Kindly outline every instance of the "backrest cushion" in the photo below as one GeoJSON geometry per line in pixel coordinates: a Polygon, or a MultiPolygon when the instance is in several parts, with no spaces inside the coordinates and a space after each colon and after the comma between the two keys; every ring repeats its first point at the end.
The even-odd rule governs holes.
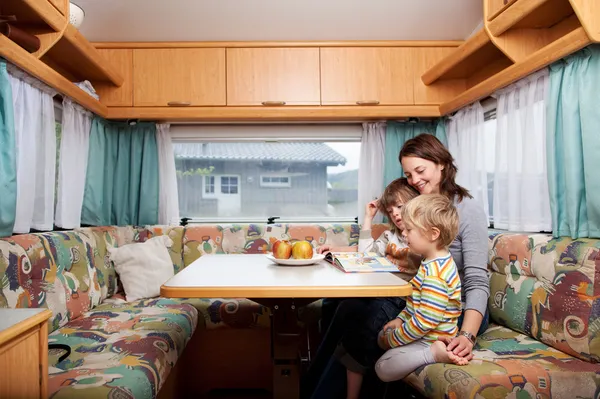
{"type": "Polygon", "coordinates": [[[358,244],[359,229],[357,224],[225,224],[219,225],[211,224],[209,225],[194,225],[186,226],[183,239],[183,262],[186,267],[201,256],[207,254],[239,254],[266,253],[270,251],[273,243],[278,240],[288,240],[293,241],[308,240],[314,248],[326,244],[337,246],[350,246],[358,244]]]}
{"type": "Polygon", "coordinates": [[[528,335],[564,352],[588,361],[596,362],[600,361],[600,330],[596,326],[600,324],[600,240],[588,239],[553,238],[545,234],[535,234],[495,233],[490,236],[489,245],[489,264],[491,271],[490,283],[491,291],[489,306],[491,317],[495,322],[528,335]]]}

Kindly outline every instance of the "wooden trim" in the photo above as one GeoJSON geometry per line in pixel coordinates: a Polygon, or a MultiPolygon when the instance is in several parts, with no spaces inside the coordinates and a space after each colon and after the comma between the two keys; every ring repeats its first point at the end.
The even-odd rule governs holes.
{"type": "Polygon", "coordinates": [[[515,25],[545,3],[551,0],[518,0],[488,23],[488,27],[491,34],[495,36],[499,36],[515,25]]]}
{"type": "Polygon", "coordinates": [[[1,345],[19,336],[28,330],[36,328],[39,325],[46,322],[52,315],[51,311],[47,309],[30,317],[4,330],[0,331],[0,345],[1,345]]]}
{"type": "Polygon", "coordinates": [[[64,29],[66,17],[59,12],[48,0],[2,0],[2,2],[7,1],[9,10],[13,11],[13,8],[17,6],[21,7],[25,6],[32,10],[42,20],[57,32],[61,32],[64,29]],[[19,5],[18,3],[25,3],[19,5]]]}
{"type": "Polygon", "coordinates": [[[425,85],[430,85],[441,77],[465,59],[487,44],[490,40],[485,29],[482,29],[460,46],[449,56],[445,58],[424,73],[421,78],[425,85]]]}
{"type": "Polygon", "coordinates": [[[95,42],[91,43],[97,48],[110,49],[125,49],[178,48],[204,48],[208,47],[227,48],[251,48],[256,47],[260,48],[275,47],[459,47],[464,41],[448,41],[263,41],[244,41],[234,42],[230,41],[184,42],[95,42]]]}
{"type": "Polygon", "coordinates": [[[489,0],[484,0],[484,8],[488,8],[488,11],[484,11],[484,15],[487,15],[487,20],[490,21],[497,17],[498,15],[502,13],[516,1],[519,1],[517,0],[509,0],[506,4],[491,15],[489,15],[489,0]]]}
{"type": "Polygon", "coordinates": [[[587,33],[592,42],[596,43],[600,42],[600,4],[599,0],[569,0],[571,5],[583,27],[587,33]]]}
{"type": "Polygon", "coordinates": [[[457,110],[462,107],[480,99],[494,92],[499,89],[508,85],[527,75],[532,73],[586,46],[591,42],[584,29],[580,27],[552,43],[534,53],[528,58],[507,68],[490,78],[473,87],[451,101],[445,103],[440,106],[440,114],[445,115],[457,110]]]}
{"type": "Polygon", "coordinates": [[[408,105],[404,106],[372,106],[368,107],[350,106],[290,106],[268,107],[123,107],[108,107],[108,119],[129,119],[183,121],[231,121],[280,120],[285,121],[302,120],[306,121],[327,120],[337,121],[350,120],[392,119],[408,117],[430,117],[435,118],[440,116],[438,105],[408,105]]]}
{"type": "Polygon", "coordinates": [[[71,98],[76,102],[85,108],[103,117],[106,117],[109,109],[47,65],[32,55],[4,36],[0,34],[0,55],[42,81],[55,89],[61,93],[71,98]]]}
{"type": "MultiPolygon", "coordinates": [[[[42,322],[40,326],[39,334],[40,333],[39,339],[40,351],[40,372],[41,382],[40,386],[41,394],[41,398],[48,398],[48,332],[48,322],[42,322]]],[[[46,310],[51,314],[52,314],[50,310],[46,310]]]]}
{"type": "Polygon", "coordinates": [[[409,296],[412,292],[412,286],[409,284],[394,286],[369,286],[341,287],[337,286],[329,287],[235,287],[175,287],[161,286],[161,296],[169,298],[237,298],[241,297],[248,298],[311,298],[334,297],[338,298],[353,297],[378,297],[409,296]]]}

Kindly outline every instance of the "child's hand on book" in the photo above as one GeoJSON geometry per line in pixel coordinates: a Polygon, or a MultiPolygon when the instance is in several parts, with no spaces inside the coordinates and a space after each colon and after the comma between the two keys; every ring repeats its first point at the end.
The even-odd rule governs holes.
{"type": "Polygon", "coordinates": [[[316,248],[316,252],[319,254],[323,254],[327,252],[331,252],[332,250],[332,246],[330,245],[323,245],[316,248]]]}

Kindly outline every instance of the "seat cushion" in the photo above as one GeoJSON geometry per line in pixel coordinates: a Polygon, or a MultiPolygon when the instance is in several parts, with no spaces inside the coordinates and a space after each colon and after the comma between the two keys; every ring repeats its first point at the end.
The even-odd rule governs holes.
{"type": "Polygon", "coordinates": [[[244,298],[212,298],[208,299],[200,298],[186,298],[178,300],[193,306],[198,310],[199,316],[199,326],[203,326],[208,329],[229,328],[269,328],[270,324],[270,310],[266,307],[255,302],[244,298]]]}
{"type": "Polygon", "coordinates": [[[527,336],[504,327],[494,325],[478,338],[474,359],[467,366],[459,366],[443,364],[435,364],[419,368],[404,379],[428,398],[480,399],[487,398],[596,398],[600,389],[600,365],[587,362],[566,354],[527,336]]]}
{"type": "Polygon", "coordinates": [[[58,363],[58,359],[64,352],[52,349],[49,358],[49,395],[53,398],[154,398],[196,329],[198,313],[195,307],[182,301],[162,298],[142,300],[130,303],[115,302],[103,304],[73,320],[49,335],[49,342],[69,345],[72,351],[69,357],[58,363]]]}

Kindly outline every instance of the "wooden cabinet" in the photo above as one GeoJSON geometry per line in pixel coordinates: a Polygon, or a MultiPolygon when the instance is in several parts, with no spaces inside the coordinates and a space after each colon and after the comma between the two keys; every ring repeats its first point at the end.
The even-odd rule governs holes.
{"type": "Polygon", "coordinates": [[[321,48],[321,95],[322,105],[405,105],[414,103],[413,94],[414,82],[411,57],[411,48],[383,47],[370,48],[366,47],[356,47],[354,48],[321,48]]]}
{"type": "Polygon", "coordinates": [[[236,106],[267,105],[320,105],[319,48],[227,48],[227,104],[236,106]]]}
{"type": "Polygon", "coordinates": [[[169,48],[167,49],[133,49],[134,84],[133,106],[224,106],[226,102],[225,63],[225,48],[169,48]]]}
{"type": "Polygon", "coordinates": [[[411,49],[411,59],[413,63],[414,97],[414,104],[421,105],[440,104],[449,101],[466,90],[466,79],[457,79],[439,80],[428,86],[423,83],[421,76],[430,68],[456,51],[456,47],[416,47],[411,49]]]}
{"type": "Polygon", "coordinates": [[[0,369],[2,373],[2,383],[0,383],[0,398],[47,398],[48,394],[48,334],[47,321],[52,313],[47,309],[0,309],[0,369]]]}
{"type": "Polygon", "coordinates": [[[98,49],[98,51],[108,64],[111,64],[118,73],[124,78],[124,82],[121,87],[117,87],[109,83],[93,82],[97,93],[100,98],[100,102],[107,106],[122,106],[129,107],[133,106],[133,49],[98,49]]]}

